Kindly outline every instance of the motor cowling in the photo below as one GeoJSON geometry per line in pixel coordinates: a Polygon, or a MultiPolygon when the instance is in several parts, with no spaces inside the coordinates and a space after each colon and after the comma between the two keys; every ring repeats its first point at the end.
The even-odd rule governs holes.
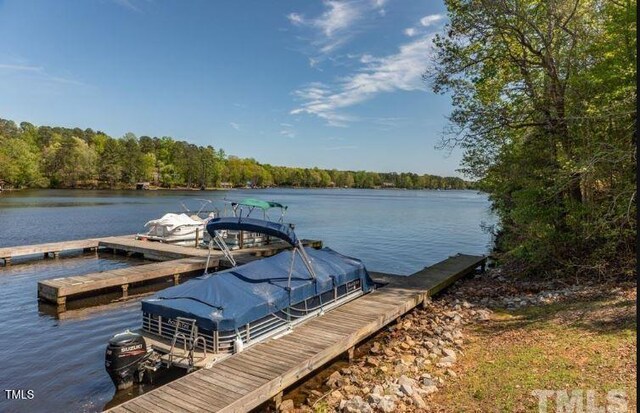
{"type": "Polygon", "coordinates": [[[141,335],[127,330],[128,331],[114,335],[109,341],[105,355],[105,367],[107,371],[118,390],[126,389],[132,386],[134,382],[139,380],[142,363],[147,359],[147,349],[145,340],[141,335]]]}

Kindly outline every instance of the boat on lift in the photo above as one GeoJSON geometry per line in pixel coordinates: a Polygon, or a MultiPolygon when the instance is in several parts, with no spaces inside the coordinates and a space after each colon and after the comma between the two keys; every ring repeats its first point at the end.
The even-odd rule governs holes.
{"type": "Polygon", "coordinates": [[[238,216],[211,219],[206,226],[207,231],[222,247],[225,254],[234,267],[226,270],[210,273],[206,269],[204,275],[156,293],[153,297],[142,301],[142,329],[135,331],[126,331],[112,337],[107,347],[105,359],[106,369],[118,389],[128,388],[135,382],[150,380],[165,367],[182,367],[188,371],[211,366],[222,359],[269,338],[286,334],[299,324],[371,291],[375,286],[362,262],[327,248],[319,249],[305,248],[297,237],[291,225],[282,223],[238,216]],[[220,231],[254,231],[288,242],[291,248],[269,257],[236,266],[230,249],[226,248],[220,231]]]}

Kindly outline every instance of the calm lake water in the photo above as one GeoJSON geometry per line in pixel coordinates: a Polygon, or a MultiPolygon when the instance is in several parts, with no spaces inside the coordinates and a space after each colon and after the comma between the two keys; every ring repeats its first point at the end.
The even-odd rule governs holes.
{"type": "MultiPolygon", "coordinates": [[[[181,202],[191,209],[198,209],[201,199],[210,199],[220,209],[224,208],[223,199],[239,200],[248,196],[277,201],[289,206],[285,221],[296,223],[296,234],[305,238],[323,239],[325,245],[347,255],[362,259],[369,270],[407,275],[457,253],[481,254],[489,251],[492,239],[480,226],[495,223],[486,195],[471,191],[434,191],[307,189],[271,189],[267,190],[201,191],[97,191],[35,190],[0,194],[0,247],[142,232],[145,222],[169,212],[179,212],[181,202]]],[[[143,264],[143,260],[100,254],[68,257],[58,260],[36,260],[0,269],[0,349],[0,390],[11,389],[34,390],[34,400],[8,401],[0,394],[0,412],[97,412],[131,395],[123,392],[114,398],[115,390],[103,367],[105,345],[113,333],[140,325],[139,299],[68,312],[61,318],[37,302],[37,281],[44,279],[81,274],[143,264]]],[[[146,389],[133,389],[137,393],[146,389]]]]}

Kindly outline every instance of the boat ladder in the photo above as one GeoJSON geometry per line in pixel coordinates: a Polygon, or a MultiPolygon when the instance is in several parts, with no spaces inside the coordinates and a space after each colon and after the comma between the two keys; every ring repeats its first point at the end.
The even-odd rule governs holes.
{"type": "MultiPolygon", "coordinates": [[[[228,246],[224,240],[220,235],[218,231],[214,231],[215,233],[213,240],[221,251],[225,257],[231,264],[234,268],[237,265],[228,246]]],[[[211,245],[210,243],[210,254],[211,252],[211,245]]]]}
{"type": "Polygon", "coordinates": [[[174,357],[179,358],[183,361],[187,361],[188,370],[192,369],[195,362],[205,358],[207,354],[206,343],[206,339],[202,336],[198,336],[198,329],[195,319],[181,317],[177,317],[170,350],[168,356],[168,366],[171,367],[174,363],[174,357]],[[201,343],[203,350],[203,355],[196,360],[194,360],[194,353],[198,343],[201,343]],[[176,345],[179,338],[182,342],[183,346],[181,355],[177,353],[176,345]],[[186,329],[186,333],[182,332],[186,329]]]}

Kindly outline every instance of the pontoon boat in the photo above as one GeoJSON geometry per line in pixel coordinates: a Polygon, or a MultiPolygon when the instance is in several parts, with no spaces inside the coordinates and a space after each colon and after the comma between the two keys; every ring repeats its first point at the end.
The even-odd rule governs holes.
{"type": "MultiPolygon", "coordinates": [[[[128,331],[115,335],[110,341],[106,351],[106,369],[119,390],[152,376],[164,367],[176,366],[191,370],[210,366],[218,361],[259,342],[290,331],[296,325],[368,292],[375,286],[361,261],[340,254],[328,248],[318,250],[303,247],[290,225],[247,217],[225,217],[210,220],[205,227],[210,235],[225,247],[219,231],[239,231],[256,232],[281,239],[290,244],[292,248],[275,255],[229,269],[204,275],[159,292],[151,298],[142,301],[142,329],[135,332],[128,331]]],[[[225,248],[223,252],[235,263],[230,250],[225,248]]]]}

